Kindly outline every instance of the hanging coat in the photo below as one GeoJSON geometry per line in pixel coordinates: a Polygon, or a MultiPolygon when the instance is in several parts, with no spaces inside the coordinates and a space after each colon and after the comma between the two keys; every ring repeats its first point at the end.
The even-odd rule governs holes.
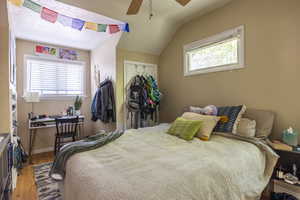
{"type": "Polygon", "coordinates": [[[94,121],[101,120],[103,123],[116,122],[116,115],[115,102],[113,84],[111,80],[106,80],[101,83],[94,96],[91,108],[92,116],[92,121],[94,121]]]}

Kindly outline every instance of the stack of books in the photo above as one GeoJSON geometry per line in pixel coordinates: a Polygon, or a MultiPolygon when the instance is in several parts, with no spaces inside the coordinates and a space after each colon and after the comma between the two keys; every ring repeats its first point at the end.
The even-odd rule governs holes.
{"type": "Polygon", "coordinates": [[[283,143],[277,140],[275,140],[271,142],[270,145],[271,145],[273,149],[280,150],[289,151],[293,151],[293,147],[289,145],[283,143]]]}

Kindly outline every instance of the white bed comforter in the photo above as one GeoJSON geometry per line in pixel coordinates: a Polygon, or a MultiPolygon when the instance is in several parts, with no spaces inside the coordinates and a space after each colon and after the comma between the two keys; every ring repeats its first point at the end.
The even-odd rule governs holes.
{"type": "Polygon", "coordinates": [[[278,156],[266,146],[256,141],[257,145],[247,142],[229,138],[218,135],[213,135],[210,141],[205,142],[198,139],[188,142],[165,133],[169,126],[167,123],[154,127],[128,131],[121,137],[115,141],[101,148],[72,156],[67,163],[66,175],[63,187],[65,200],[230,200],[257,199],[267,184],[278,156]]]}

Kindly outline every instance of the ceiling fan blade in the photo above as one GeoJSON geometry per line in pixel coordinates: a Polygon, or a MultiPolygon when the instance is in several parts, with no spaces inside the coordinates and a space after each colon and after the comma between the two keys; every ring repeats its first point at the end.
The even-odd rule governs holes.
{"type": "Polygon", "coordinates": [[[187,5],[191,0],[176,0],[177,2],[183,6],[187,5]]]}
{"type": "Polygon", "coordinates": [[[127,12],[127,15],[133,15],[137,14],[143,2],[143,0],[132,0],[129,8],[127,12]]]}

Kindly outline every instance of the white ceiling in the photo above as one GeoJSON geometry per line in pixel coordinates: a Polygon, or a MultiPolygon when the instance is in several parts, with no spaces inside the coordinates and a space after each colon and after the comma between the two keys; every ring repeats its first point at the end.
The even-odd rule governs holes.
{"type": "MultiPolygon", "coordinates": [[[[24,7],[17,7],[13,5],[9,4],[8,8],[9,12],[10,23],[12,24],[14,32],[17,38],[59,45],[76,48],[89,50],[93,49],[112,36],[108,33],[102,33],[84,29],[81,31],[76,30],[69,27],[65,27],[59,23],[53,24],[44,20],[40,18],[39,14],[32,11],[24,7]]],[[[114,23],[118,24],[123,22],[106,17],[83,9],[72,6],[53,0],[33,0],[36,2],[48,8],[52,9],[65,15],[81,19],[88,21],[107,24],[114,23]]]]}
{"type": "Polygon", "coordinates": [[[130,4],[131,0],[59,0],[59,1],[89,10],[119,20],[129,22],[131,29],[131,33],[127,34],[123,34],[118,47],[134,51],[156,54],[160,54],[172,38],[177,29],[186,22],[197,16],[200,16],[226,4],[232,0],[192,0],[187,6],[183,7],[174,0],[153,0],[153,5],[154,15],[153,19],[149,22],[149,0],[144,0],[143,6],[140,12],[136,15],[131,16],[125,15],[130,4]]]}
{"type": "MultiPolygon", "coordinates": [[[[145,0],[141,9],[138,15],[128,16],[126,12],[132,0],[59,0],[59,2],[54,0],[33,0],[40,4],[69,16],[99,23],[112,23],[129,22],[131,29],[131,33],[124,33],[118,46],[128,50],[155,54],[159,55],[169,42],[178,28],[186,22],[197,16],[200,16],[226,4],[232,0],[192,0],[187,6],[183,7],[174,0],[153,0],[153,8],[154,16],[150,22],[149,18],[149,0],[145,0]]],[[[35,13],[25,8],[18,8],[14,6],[9,6],[10,17],[17,37],[25,39],[85,49],[92,49],[106,40],[111,36],[107,33],[100,33],[88,30],[78,31],[71,28],[65,27],[58,23],[53,24],[43,20],[35,13]]]]}

